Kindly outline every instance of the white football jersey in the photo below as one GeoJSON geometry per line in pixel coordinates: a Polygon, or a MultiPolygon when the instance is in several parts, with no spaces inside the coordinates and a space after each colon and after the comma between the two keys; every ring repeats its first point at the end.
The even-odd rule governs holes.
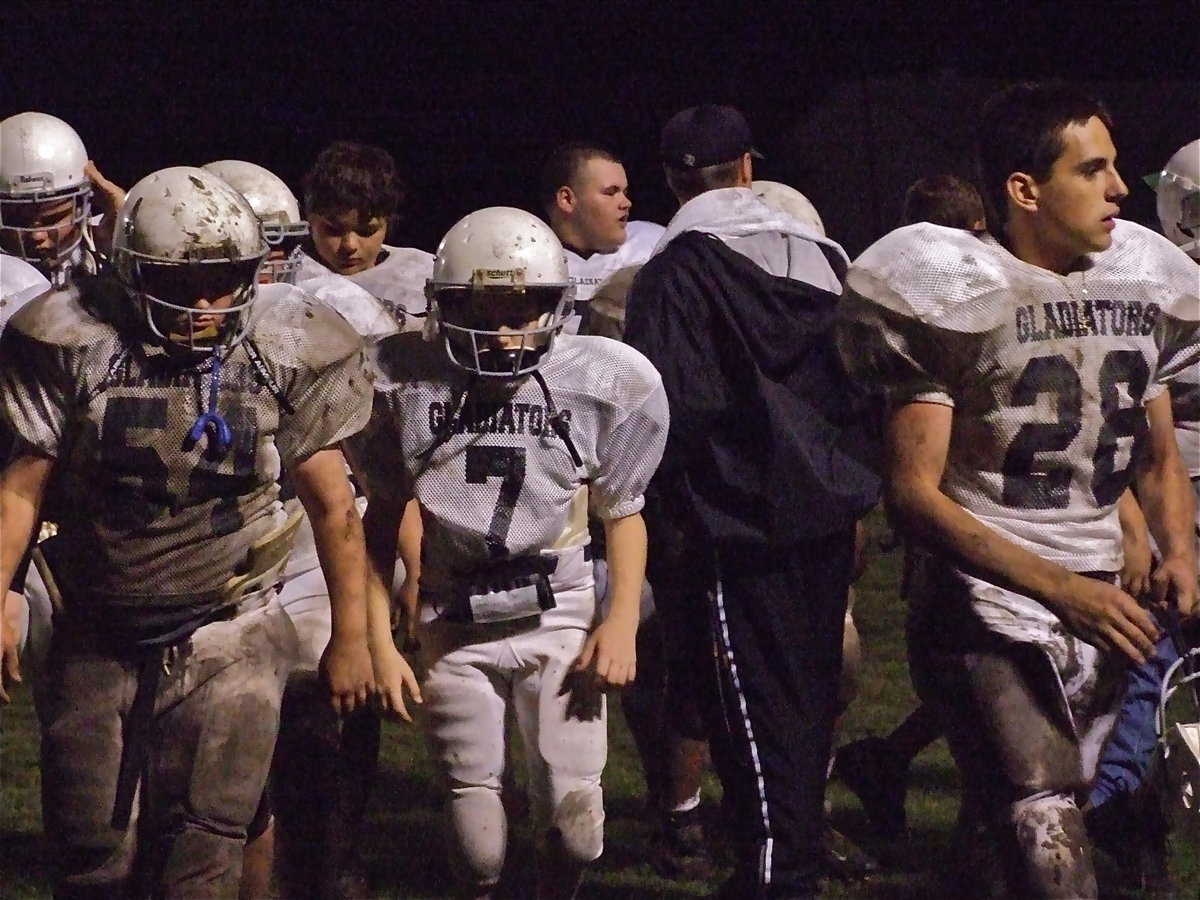
{"type": "Polygon", "coordinates": [[[843,357],[862,382],[884,390],[893,402],[927,401],[955,407],[943,490],[969,512],[1019,545],[1073,571],[1117,571],[1123,559],[1115,503],[1131,479],[1131,459],[1147,425],[1143,407],[1200,361],[1198,283],[1195,263],[1164,238],[1134,223],[1118,220],[1110,249],[1090,256],[1084,269],[1065,276],[1019,261],[993,238],[927,224],[910,225],[886,236],[860,255],[849,273],[840,341],[843,357]]]}
{"type": "Polygon", "coordinates": [[[650,256],[664,231],[663,227],[654,223],[642,221],[629,221],[626,226],[626,241],[614,251],[607,253],[596,252],[585,258],[566,247],[565,252],[570,280],[575,289],[576,302],[587,302],[602,283],[619,270],[644,263],[650,256]]]}
{"type": "MultiPolygon", "coordinates": [[[[402,248],[384,245],[385,258],[373,267],[351,276],[341,276],[368,293],[383,305],[393,318],[399,330],[418,331],[422,329],[427,305],[424,292],[426,281],[432,276],[434,255],[416,248],[402,248]]],[[[335,274],[318,260],[306,254],[302,259],[297,284],[310,291],[311,281],[335,274]]],[[[337,300],[339,291],[331,295],[337,300]]]]}
{"type": "Polygon", "coordinates": [[[376,397],[369,427],[351,443],[372,497],[407,483],[422,506],[424,526],[421,584],[424,621],[435,619],[448,600],[487,578],[495,565],[531,558],[549,562],[549,582],[560,605],[543,616],[542,625],[557,623],[587,627],[596,611],[591,566],[585,562],[586,527],[570,528],[580,487],[586,482],[592,510],[605,520],[640,512],[645,487],[661,459],[668,423],[667,403],[659,375],[647,359],[631,348],[606,338],[559,335],[540,367],[551,401],[532,375],[510,383],[471,376],[450,361],[442,340],[426,341],[416,334],[400,334],[376,346],[376,397]],[[553,420],[565,428],[582,464],[577,467],[553,420]],[[561,547],[564,533],[574,536],[561,547]]]}
{"type": "Polygon", "coordinates": [[[22,259],[5,254],[0,254],[0,334],[11,316],[29,301],[50,289],[50,282],[36,267],[22,259]]]}

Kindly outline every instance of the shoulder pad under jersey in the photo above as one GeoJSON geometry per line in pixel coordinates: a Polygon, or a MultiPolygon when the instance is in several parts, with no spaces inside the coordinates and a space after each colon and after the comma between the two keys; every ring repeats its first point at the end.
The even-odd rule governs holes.
{"type": "Polygon", "coordinates": [[[423,250],[385,245],[388,256],[378,265],[348,277],[357,284],[391,307],[400,306],[407,314],[417,314],[425,311],[427,305],[424,294],[425,282],[432,276],[434,260],[433,255],[423,250]]]}
{"type": "Polygon", "coordinates": [[[43,294],[24,305],[9,321],[7,327],[15,329],[39,342],[69,350],[82,350],[92,347],[114,335],[114,327],[89,312],[93,299],[84,296],[84,290],[110,293],[117,291],[124,292],[118,285],[89,279],[74,282],[64,287],[43,294]]]}
{"type": "Polygon", "coordinates": [[[595,335],[560,335],[542,368],[543,375],[553,387],[561,370],[579,368],[594,395],[613,402],[629,397],[637,403],[661,384],[661,376],[649,359],[633,347],[611,338],[595,335]]]}
{"type": "Polygon", "coordinates": [[[944,329],[972,333],[987,331],[999,324],[1008,314],[1003,298],[1011,290],[1012,262],[1025,269],[1034,268],[1020,263],[998,245],[967,231],[918,222],[892,231],[865,250],[854,262],[847,276],[847,286],[858,294],[894,312],[944,329]]]}
{"type": "Polygon", "coordinates": [[[4,254],[0,254],[0,300],[5,300],[18,294],[22,294],[39,287],[38,294],[48,289],[50,284],[47,278],[33,265],[22,259],[4,254]]]}
{"type": "Polygon", "coordinates": [[[655,247],[665,232],[665,228],[657,223],[645,221],[631,221],[627,223],[626,234],[626,240],[622,247],[624,259],[630,262],[644,262],[652,254],[655,247]]]}
{"type": "Polygon", "coordinates": [[[36,268],[22,259],[0,254],[0,332],[14,314],[27,303],[50,289],[50,283],[36,268]]]}
{"type": "Polygon", "coordinates": [[[1166,237],[1128,220],[1117,220],[1111,248],[1093,256],[1095,266],[1086,273],[1087,281],[1095,283],[1122,283],[1121,295],[1130,300],[1138,298],[1130,295],[1140,292],[1146,302],[1152,302],[1178,319],[1194,322],[1200,319],[1200,266],[1166,237]]]}
{"type": "Polygon", "coordinates": [[[349,323],[330,307],[297,286],[277,283],[259,285],[257,298],[253,307],[249,336],[265,357],[284,367],[319,369],[350,356],[364,348],[363,340],[349,323]]]}
{"type": "Polygon", "coordinates": [[[364,340],[373,342],[398,331],[399,326],[395,318],[376,297],[349,279],[316,264],[314,268],[302,268],[296,285],[333,309],[347,321],[364,340]]]}

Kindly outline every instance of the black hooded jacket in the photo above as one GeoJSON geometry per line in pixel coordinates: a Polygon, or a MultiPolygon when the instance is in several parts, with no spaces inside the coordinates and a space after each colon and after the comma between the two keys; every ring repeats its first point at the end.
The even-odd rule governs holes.
{"type": "Polygon", "coordinates": [[[847,529],[879,500],[878,429],[866,398],[843,371],[831,333],[838,296],[804,282],[770,274],[716,237],[690,230],[673,239],[639,271],[628,297],[625,340],[651,360],[661,373],[670,405],[671,422],[665,457],[648,493],[662,508],[697,515],[710,536],[720,543],[783,546],[847,529]]]}

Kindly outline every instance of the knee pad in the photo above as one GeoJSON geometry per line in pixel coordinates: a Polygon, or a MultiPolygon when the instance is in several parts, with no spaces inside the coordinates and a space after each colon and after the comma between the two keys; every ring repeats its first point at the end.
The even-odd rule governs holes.
{"type": "Polygon", "coordinates": [[[1015,801],[1010,808],[1018,854],[1024,869],[1023,895],[1053,898],[1096,897],[1097,888],[1088,838],[1082,814],[1072,797],[1059,793],[1041,793],[1015,801]]]}
{"type": "Polygon", "coordinates": [[[499,880],[505,858],[507,838],[507,823],[499,791],[489,787],[457,785],[452,788],[447,810],[451,825],[450,844],[451,865],[458,882],[476,887],[482,891],[495,885],[499,880]]]}
{"type": "Polygon", "coordinates": [[[551,824],[560,846],[567,857],[579,864],[591,863],[601,855],[603,848],[603,836],[604,814],[601,787],[597,784],[579,788],[566,794],[554,809],[551,824]]]}

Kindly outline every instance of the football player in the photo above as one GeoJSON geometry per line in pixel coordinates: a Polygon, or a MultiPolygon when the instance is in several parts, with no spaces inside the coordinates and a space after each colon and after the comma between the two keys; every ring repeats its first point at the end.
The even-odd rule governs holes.
{"type": "MultiPolygon", "coordinates": [[[[31,620],[31,611],[23,594],[24,584],[24,571],[19,571],[15,574],[12,588],[6,595],[0,594],[0,701],[8,702],[8,688],[21,682],[21,655],[30,637],[31,628],[36,630],[39,625],[49,626],[49,616],[34,616],[31,620]]],[[[0,336],[9,318],[24,305],[49,289],[51,284],[35,267],[18,257],[0,254],[0,336]]],[[[0,422],[0,457],[7,459],[14,438],[0,422]]],[[[21,564],[21,570],[29,566],[27,559],[21,564]]]]}
{"type": "Polygon", "coordinates": [[[924,701],[938,706],[965,783],[999,842],[1006,880],[1012,896],[1092,898],[1098,894],[1090,848],[1076,796],[1088,783],[1120,697],[1125,665],[1151,657],[1160,633],[1152,615],[1118,585],[1123,555],[1117,503],[1132,480],[1163,557],[1152,579],[1152,598],[1192,616],[1197,594],[1192,495],[1175,441],[1168,385],[1198,360],[1197,283],[1194,263],[1163,237],[1116,217],[1127,189],[1116,169],[1109,114],[1099,102],[1069,85],[1019,85],[996,94],[985,106],[979,131],[980,183],[989,231],[981,235],[922,223],[899,229],[866,250],[850,270],[842,355],[867,383],[882,387],[890,403],[888,497],[896,521],[925,552],[911,580],[910,656],[914,681],[924,701]]]}
{"type": "Polygon", "coordinates": [[[424,285],[432,268],[432,255],[422,250],[384,244],[388,230],[404,197],[404,188],[391,155],[381,148],[348,141],[337,141],[323,150],[303,180],[304,208],[311,231],[300,276],[303,281],[314,268],[322,267],[351,279],[386,305],[404,330],[421,330],[425,308],[424,285]]]}
{"type": "MultiPolygon", "coordinates": [[[[1128,672],[1123,708],[1100,758],[1084,812],[1091,839],[1118,863],[1118,870],[1128,887],[1168,892],[1171,888],[1166,849],[1168,826],[1153,778],[1147,779],[1157,747],[1155,720],[1167,673],[1186,649],[1186,636],[1168,626],[1152,659],[1128,672]]],[[[1159,221],[1164,235],[1195,260],[1200,260],[1200,139],[1182,147],[1173,155],[1161,172],[1147,179],[1156,189],[1159,221]]],[[[1196,538],[1200,544],[1200,367],[1190,366],[1169,384],[1176,439],[1197,498],[1196,538]]],[[[1170,626],[1171,619],[1158,616],[1170,626]]]]}
{"type": "Polygon", "coordinates": [[[607,282],[614,280],[627,285],[633,274],[651,254],[664,229],[655,223],[628,220],[632,205],[626,172],[621,162],[611,152],[589,143],[571,142],[555,148],[544,163],[541,176],[540,197],[548,222],[564,247],[571,283],[575,289],[575,314],[566,326],[566,331],[619,336],[608,331],[592,329],[589,313],[593,296],[607,282]]]}
{"type": "Polygon", "coordinates": [[[101,175],[74,129],[61,119],[41,112],[22,112],[0,122],[0,251],[32,263],[57,286],[67,285],[74,269],[96,272],[110,247],[116,213],[124,198],[124,191],[101,175]],[[98,215],[92,217],[92,199],[98,200],[98,215]]]}
{"type": "MultiPolygon", "coordinates": [[[[560,242],[543,222],[521,210],[491,207],[471,214],[453,226],[439,245],[429,289],[431,327],[427,335],[399,334],[378,344],[376,402],[370,426],[351,446],[371,499],[365,520],[373,569],[371,613],[372,650],[385,708],[403,713],[413,674],[395,648],[387,623],[386,592],[397,550],[396,533],[410,496],[419,502],[423,527],[419,572],[421,685],[429,738],[447,789],[454,871],[460,896],[487,897],[501,876],[508,837],[500,786],[506,758],[505,709],[513,707],[525,750],[537,847],[537,897],[573,897],[584,866],[601,854],[604,816],[600,779],[606,756],[604,689],[624,686],[635,677],[635,637],[645,558],[642,492],[658,463],[666,434],[667,408],[658,373],[639,353],[608,339],[560,334],[571,309],[569,276],[560,242]],[[612,598],[610,612],[599,625],[586,519],[588,503],[605,524],[612,598]]],[[[409,545],[401,550],[406,562],[419,554],[409,545]]]]}
{"type": "MultiPolygon", "coordinates": [[[[278,877],[285,894],[311,892],[313,896],[356,896],[368,892],[356,846],[377,761],[378,720],[368,709],[357,712],[344,732],[351,752],[342,753],[343,721],[330,710],[318,677],[318,665],[331,633],[329,592],[321,568],[308,519],[301,521],[283,576],[279,599],[301,638],[288,683],[272,781],[271,795],[282,820],[278,877]]],[[[204,165],[244,195],[258,216],[271,249],[259,281],[294,283],[337,312],[370,344],[401,329],[388,307],[350,279],[318,264],[305,265],[302,244],[310,234],[307,223],[301,219],[297,200],[284,181],[266,168],[241,160],[223,160],[204,165]]],[[[273,821],[264,805],[251,830],[243,882],[243,898],[266,897],[275,855],[273,821]]],[[[365,496],[355,500],[360,515],[366,508],[365,496]]],[[[284,495],[292,493],[285,480],[284,495]]]]}
{"type": "MultiPolygon", "coordinates": [[[[1200,138],[1179,149],[1170,159],[1156,180],[1157,213],[1163,234],[1194,260],[1200,262],[1200,138]]],[[[1200,541],[1200,382],[1200,369],[1194,367],[1181,373],[1181,377],[1171,383],[1170,388],[1177,440],[1197,498],[1198,516],[1196,523],[1196,538],[1200,541]]]]}
{"type": "Polygon", "coordinates": [[[131,189],[121,211],[114,241],[115,278],[85,278],[27,304],[6,326],[0,349],[0,412],[18,444],[0,479],[0,586],[7,587],[43,508],[56,503],[57,536],[40,546],[59,605],[41,703],[44,819],[60,870],[56,897],[118,897],[133,882],[169,896],[236,895],[246,830],[262,795],[277,725],[283,681],[295,652],[296,632],[274,598],[275,585],[297,522],[278,501],[278,479],[286,468],[310,518],[332,597],[334,631],[322,665],[337,708],[348,712],[364,704],[373,679],[365,645],[364,554],[360,524],[337,442],[366,423],[371,389],[361,340],[341,319],[292,286],[258,286],[258,270],[268,250],[257,218],[245,198],[206,170],[180,167],[153,172],[131,189]]]}

